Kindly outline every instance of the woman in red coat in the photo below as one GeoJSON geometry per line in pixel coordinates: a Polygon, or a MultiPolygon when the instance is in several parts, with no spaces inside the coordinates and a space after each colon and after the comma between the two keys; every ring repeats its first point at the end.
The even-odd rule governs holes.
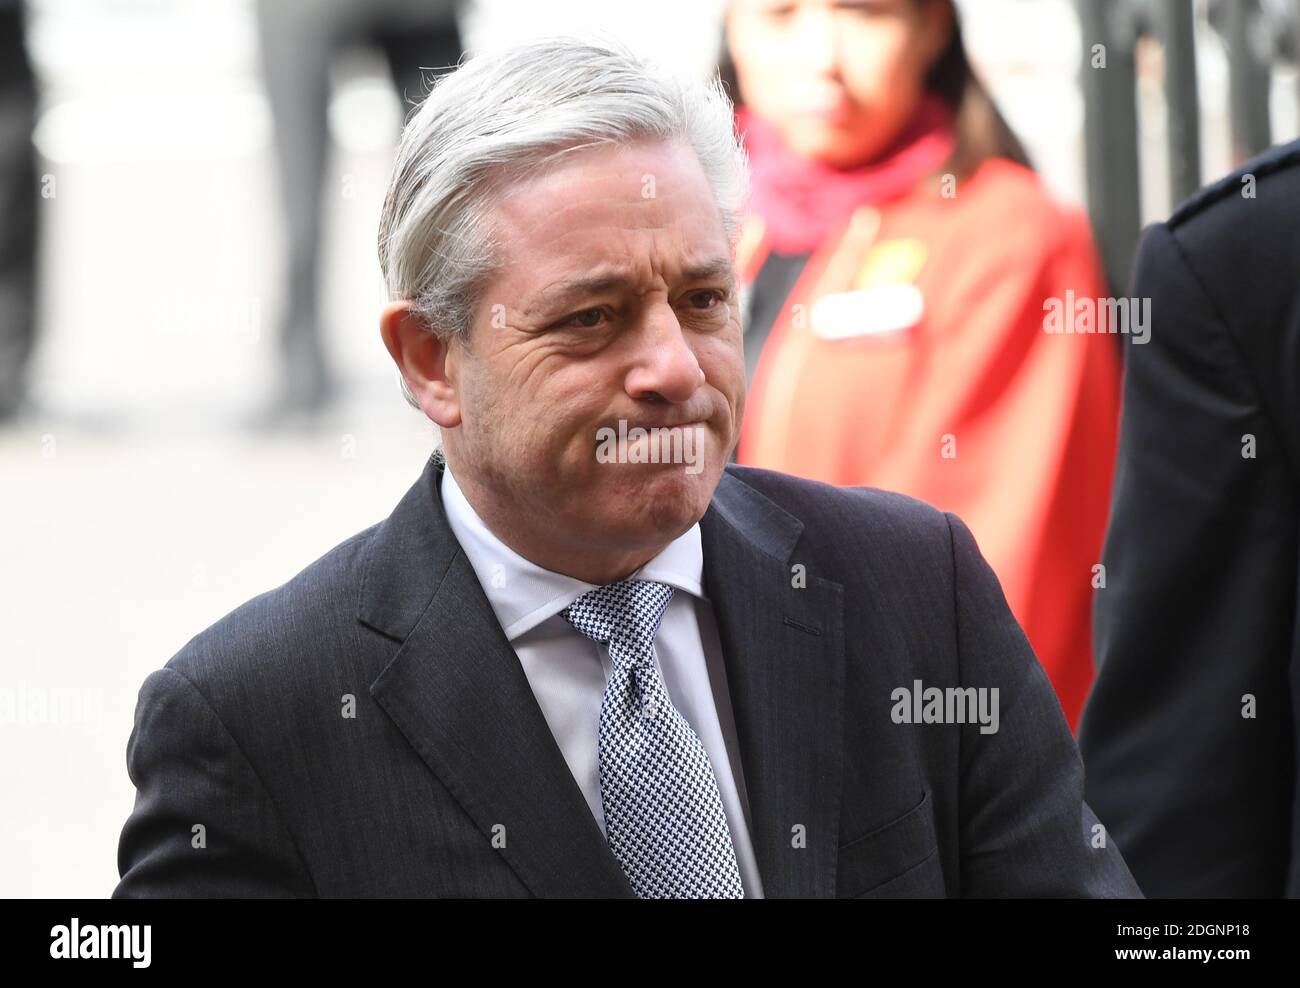
{"type": "Polygon", "coordinates": [[[738,251],[747,308],[745,350],[751,380],[738,461],[843,485],[868,485],[907,493],[958,515],[971,527],[1050,678],[1073,729],[1093,676],[1090,628],[1091,594],[1105,579],[1099,567],[1115,451],[1118,396],[1118,346],[1109,335],[1047,332],[1045,315],[1107,293],[1086,220],[1079,211],[1054,202],[968,64],[951,0],[732,0],[726,16],[728,47],[743,106],[736,115],[754,167],[754,198],[738,251]]]}

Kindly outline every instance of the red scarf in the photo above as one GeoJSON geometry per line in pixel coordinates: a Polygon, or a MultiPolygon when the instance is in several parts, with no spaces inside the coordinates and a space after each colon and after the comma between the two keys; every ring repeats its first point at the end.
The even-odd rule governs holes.
{"type": "Polygon", "coordinates": [[[773,249],[783,253],[809,253],[829,234],[830,230],[860,206],[878,203],[906,194],[943,164],[955,146],[951,111],[939,97],[931,95],[924,99],[915,117],[886,151],[869,163],[848,169],[839,169],[801,155],[787,146],[775,125],[743,106],[736,111],[736,123],[750,157],[752,177],[752,209],[764,222],[764,238],[773,249]]]}

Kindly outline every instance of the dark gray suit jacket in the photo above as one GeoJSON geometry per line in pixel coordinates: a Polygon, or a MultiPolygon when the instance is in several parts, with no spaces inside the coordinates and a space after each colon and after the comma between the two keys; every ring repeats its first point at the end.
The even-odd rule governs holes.
{"type": "MultiPolygon", "coordinates": [[[[520,666],[442,512],[440,460],[435,457],[389,518],[339,545],[284,585],[251,599],[192,640],[142,687],[126,760],[138,796],[121,838],[116,896],[630,896],[632,892],[562,756],[520,666]],[[342,716],[348,695],[355,697],[355,717],[342,716]]],[[[967,529],[959,520],[909,498],[864,488],[844,489],[730,464],[701,523],[707,590],[717,615],[752,815],[753,842],[766,896],[1140,896],[1114,842],[1094,848],[1094,816],[1084,803],[1082,761],[1051,688],[967,529]],[[895,724],[891,693],[918,680],[927,686],[999,687],[1000,730],[983,735],[978,724],[895,724]]]]}
{"type": "Polygon", "coordinates": [[[1300,140],[1261,155],[1180,205],[1167,222],[1148,227],[1135,260],[1133,296],[1152,300],[1149,343],[1128,344],[1113,504],[1104,553],[1108,585],[1095,596],[1094,627],[1099,673],[1081,723],[1080,744],[1088,769],[1088,797],[1120,837],[1134,871],[1149,895],[1161,897],[1300,897],[1300,536],[1300,140]],[[1254,716],[1242,716],[1247,695],[1255,698],[1254,716]],[[1243,197],[1247,175],[1256,197],[1243,197]],[[1242,455],[1249,435],[1254,455],[1242,455]]]}

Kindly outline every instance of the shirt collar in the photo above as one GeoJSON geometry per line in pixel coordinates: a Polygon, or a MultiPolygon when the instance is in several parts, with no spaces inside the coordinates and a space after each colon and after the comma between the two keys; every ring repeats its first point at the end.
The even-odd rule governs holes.
{"type": "MultiPolygon", "coordinates": [[[[595,585],[538,566],[515,552],[493,533],[474,510],[446,464],[439,492],[450,528],[469,561],[508,640],[515,639],[562,610],[595,585]]],[[[703,599],[703,554],[700,528],[697,522],[627,579],[655,580],[703,599]]]]}

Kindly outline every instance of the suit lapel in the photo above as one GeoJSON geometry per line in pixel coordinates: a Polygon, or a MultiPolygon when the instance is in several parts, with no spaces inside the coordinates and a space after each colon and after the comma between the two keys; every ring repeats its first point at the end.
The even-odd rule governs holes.
{"type": "MultiPolygon", "coordinates": [[[[503,857],[530,891],[540,897],[629,897],[633,894],[563,757],[512,647],[505,637],[478,580],[448,526],[438,492],[442,461],[432,457],[420,478],[372,537],[360,586],[358,620],[402,644],[371,685],[371,694],[488,839],[504,827],[503,857]]],[[[801,523],[733,475],[728,468],[701,523],[706,589],[718,621],[751,815],[753,842],[766,897],[834,895],[839,809],[844,665],[841,586],[808,572],[804,589],[792,586],[801,523]]]]}
{"type": "Polygon", "coordinates": [[[793,554],[803,525],[731,473],[725,473],[702,523],[706,586],[719,626],[752,821],[752,838],[766,897],[834,897],[842,758],[844,663],[842,586],[815,575],[815,560],[804,560],[806,586],[797,587],[799,557],[793,554]]]}
{"type": "Polygon", "coordinates": [[[632,890],[603,837],[541,711],[517,657],[501,629],[473,571],[447,525],[438,491],[442,463],[431,460],[420,480],[376,533],[362,586],[360,620],[403,643],[393,658],[371,685],[371,693],[421,757],[476,823],[485,837],[505,836],[500,852],[524,884],[538,897],[631,897],[632,890]]]}

